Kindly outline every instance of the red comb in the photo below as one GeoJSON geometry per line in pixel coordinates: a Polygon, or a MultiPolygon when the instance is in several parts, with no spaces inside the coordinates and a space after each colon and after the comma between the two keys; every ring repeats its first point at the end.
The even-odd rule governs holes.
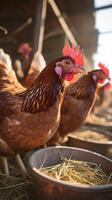
{"type": "Polygon", "coordinates": [[[100,63],[98,65],[100,68],[104,73],[108,78],[109,76],[109,70],[104,64],[100,63]]]}
{"type": "Polygon", "coordinates": [[[72,57],[75,61],[77,63],[83,67],[84,65],[84,55],[82,51],[81,49],[80,51],[80,46],[74,47],[74,46],[73,44],[71,48],[68,42],[63,49],[63,54],[64,56],[68,56],[72,57]]]}

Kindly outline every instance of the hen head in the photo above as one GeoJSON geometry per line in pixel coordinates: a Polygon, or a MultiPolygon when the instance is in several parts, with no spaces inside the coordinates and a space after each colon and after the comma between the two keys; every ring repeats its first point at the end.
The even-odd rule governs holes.
{"type": "Polygon", "coordinates": [[[23,57],[27,59],[29,56],[32,50],[32,49],[28,43],[23,43],[19,46],[18,50],[18,54],[19,52],[23,57]]]}
{"type": "Polygon", "coordinates": [[[93,74],[93,79],[94,81],[99,83],[102,84],[104,83],[106,79],[109,80],[111,80],[109,76],[109,70],[104,64],[100,63],[99,64],[98,66],[100,67],[100,70],[95,70],[93,74]]]}
{"type": "Polygon", "coordinates": [[[74,77],[74,75],[79,73],[86,74],[86,72],[83,68],[84,64],[84,57],[83,53],[80,49],[80,47],[78,47],[74,48],[74,44],[71,48],[68,43],[63,49],[63,54],[64,56],[60,58],[60,60],[56,62],[56,64],[55,71],[58,76],[59,74],[59,77],[64,79],[68,81],[71,81],[74,77]]]}

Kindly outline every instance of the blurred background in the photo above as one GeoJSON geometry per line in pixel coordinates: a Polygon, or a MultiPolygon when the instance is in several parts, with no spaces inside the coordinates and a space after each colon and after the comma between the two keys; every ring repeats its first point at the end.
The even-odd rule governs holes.
{"type": "MultiPolygon", "coordinates": [[[[80,0],[76,1],[70,0],[65,0],[61,1],[55,0],[56,3],[61,13],[74,36],[78,44],[83,48],[86,55],[89,61],[90,66],[93,66],[95,63],[95,67],[99,61],[103,62],[111,67],[112,59],[111,53],[112,51],[112,0],[80,0]]],[[[0,30],[0,48],[2,48],[10,55],[13,61],[18,56],[18,52],[17,52],[19,45],[25,42],[29,43],[35,53],[38,47],[39,31],[41,17],[42,4],[42,0],[14,0],[10,1],[6,0],[0,0],[0,25],[7,29],[8,32],[6,36],[2,30],[0,30]]],[[[56,57],[60,56],[62,48],[66,40],[66,35],[59,23],[58,20],[49,3],[48,2],[47,7],[45,23],[45,31],[42,51],[45,58],[47,62],[56,57]]]]}

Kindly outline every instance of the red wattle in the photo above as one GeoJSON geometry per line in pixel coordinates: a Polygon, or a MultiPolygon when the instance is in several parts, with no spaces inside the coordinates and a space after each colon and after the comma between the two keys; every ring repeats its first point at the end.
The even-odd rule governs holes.
{"type": "Polygon", "coordinates": [[[65,74],[65,80],[70,81],[74,78],[74,73],[72,71],[71,73],[65,74]]]}
{"type": "Polygon", "coordinates": [[[105,80],[103,78],[102,80],[98,80],[98,83],[103,84],[105,80]]]}

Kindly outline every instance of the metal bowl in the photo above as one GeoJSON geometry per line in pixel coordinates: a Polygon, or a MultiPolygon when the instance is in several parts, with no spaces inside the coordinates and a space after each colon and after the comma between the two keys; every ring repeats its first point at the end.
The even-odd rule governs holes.
{"type": "Polygon", "coordinates": [[[92,152],[87,150],[68,147],[56,146],[58,147],[50,147],[38,150],[30,156],[28,163],[29,165],[29,171],[31,176],[30,176],[33,182],[36,193],[37,200],[91,200],[108,200],[106,199],[111,200],[112,198],[112,184],[100,185],[90,186],[86,185],[72,184],[57,180],[54,179],[49,177],[42,173],[38,170],[41,166],[45,167],[54,165],[60,162],[62,157],[72,158],[73,159],[80,160],[97,163],[102,165],[102,168],[107,175],[109,175],[112,171],[112,160],[109,159],[101,155],[92,152]]]}
{"type": "Polygon", "coordinates": [[[76,148],[81,148],[96,152],[101,154],[105,156],[109,156],[107,157],[112,158],[112,134],[108,133],[110,132],[105,132],[99,131],[98,134],[103,134],[103,135],[108,137],[109,139],[109,141],[104,141],[102,142],[98,141],[88,140],[81,138],[79,138],[75,137],[75,132],[73,136],[73,134],[69,134],[68,140],[66,144],[67,146],[78,147],[76,148]]]}

